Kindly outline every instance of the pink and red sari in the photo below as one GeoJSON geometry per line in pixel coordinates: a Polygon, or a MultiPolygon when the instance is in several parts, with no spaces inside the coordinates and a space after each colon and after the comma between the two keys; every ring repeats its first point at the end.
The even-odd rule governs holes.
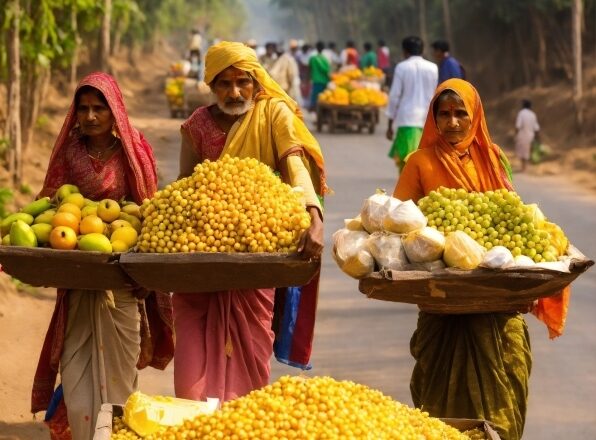
{"type": "MultiPolygon", "coordinates": [[[[105,73],[93,73],[82,80],[76,89],[89,85],[99,90],[105,97],[114,116],[122,148],[104,163],[89,157],[75,127],[76,113],[74,99],[53,150],[41,195],[52,196],[61,185],[67,183],[77,185],[84,196],[94,200],[109,198],[118,200],[123,198],[141,203],[143,199],[151,197],[157,188],[156,166],[151,147],[141,134],[130,125],[120,90],[115,80],[105,73]]],[[[140,354],[137,361],[137,369],[149,366],[164,369],[173,356],[174,347],[171,298],[168,294],[151,293],[143,301],[139,301],[138,308],[140,315],[140,354]]],[[[64,348],[65,336],[69,319],[69,290],[59,288],[55,309],[45,338],[33,384],[31,408],[33,413],[46,410],[52,398],[64,348]]],[[[90,291],[89,296],[96,292],[90,291]]]]}

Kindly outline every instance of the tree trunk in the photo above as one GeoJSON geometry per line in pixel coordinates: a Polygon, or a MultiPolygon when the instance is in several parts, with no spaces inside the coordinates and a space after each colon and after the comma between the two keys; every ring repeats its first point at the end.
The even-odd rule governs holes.
{"type": "Polygon", "coordinates": [[[444,24],[445,27],[446,37],[450,45],[450,51],[455,53],[455,42],[453,37],[449,6],[449,0],[442,0],[442,4],[444,24]]]}
{"type": "Polygon", "coordinates": [[[24,74],[26,87],[22,90],[21,100],[22,104],[21,109],[21,126],[23,151],[25,151],[32,141],[34,132],[35,124],[39,115],[40,105],[43,100],[50,76],[50,68],[38,65],[33,59],[24,65],[24,74]]]}
{"type": "Polygon", "coordinates": [[[20,44],[19,35],[20,23],[19,19],[20,13],[20,4],[19,0],[10,0],[5,11],[10,11],[11,15],[7,35],[7,58],[9,70],[8,75],[8,84],[6,132],[9,141],[8,160],[8,169],[14,185],[19,185],[22,181],[22,150],[20,104],[20,44]]]}
{"type": "Polygon", "coordinates": [[[537,42],[537,63],[536,86],[539,87],[543,86],[547,77],[547,65],[546,56],[547,52],[546,43],[546,35],[545,35],[543,22],[538,11],[534,8],[530,8],[530,15],[532,22],[532,26],[535,31],[537,42]]]}
{"type": "Polygon", "coordinates": [[[583,98],[582,75],[582,40],[581,42],[583,15],[583,4],[582,0],[574,0],[572,6],[572,37],[574,76],[574,91],[573,96],[576,109],[576,122],[580,130],[582,129],[583,121],[583,98]]]}
{"type": "Polygon", "coordinates": [[[522,37],[519,23],[514,23],[513,25],[516,42],[518,50],[519,58],[519,63],[521,64],[523,76],[522,84],[531,84],[531,75],[530,68],[527,55],[524,49],[525,47],[524,42],[522,37]]]}
{"type": "Polygon", "coordinates": [[[112,0],[104,0],[104,13],[100,33],[100,70],[105,72],[109,72],[110,39],[111,18],[112,4],[112,0]]]}
{"type": "Polygon", "coordinates": [[[71,6],[71,13],[70,17],[71,21],[71,26],[73,34],[74,42],[74,46],[71,60],[70,69],[69,87],[72,93],[75,89],[78,81],[77,75],[77,71],[79,59],[79,49],[81,40],[78,31],[77,15],[76,2],[71,6]]]}
{"type": "Polygon", "coordinates": [[[427,38],[426,15],[426,0],[419,0],[419,29],[420,37],[428,46],[427,38]]]}

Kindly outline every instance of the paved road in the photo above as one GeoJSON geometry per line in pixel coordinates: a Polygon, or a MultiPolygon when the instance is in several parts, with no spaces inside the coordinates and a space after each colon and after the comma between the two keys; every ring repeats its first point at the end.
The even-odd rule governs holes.
{"type": "MultiPolygon", "coordinates": [[[[379,389],[405,403],[412,404],[409,392],[409,379],[413,364],[409,351],[409,339],[416,325],[417,311],[415,306],[366,299],[357,289],[357,282],[340,273],[329,253],[330,235],[343,225],[343,220],[357,214],[364,199],[378,188],[393,189],[396,178],[395,168],[386,155],[388,145],[382,134],[383,123],[375,135],[317,134],[327,160],[328,180],[335,193],[326,200],[325,231],[327,247],[324,254],[321,289],[313,357],[313,368],[305,375],[330,375],[337,379],[350,379],[379,389]]],[[[592,270],[576,281],[565,335],[554,341],[549,341],[545,327],[532,316],[528,316],[534,359],[530,388],[529,408],[524,440],[591,439],[596,430],[596,270],[592,270]]],[[[516,176],[515,183],[525,202],[538,202],[546,215],[563,227],[572,241],[587,255],[596,257],[596,243],[595,228],[596,196],[568,183],[562,177],[552,178],[516,176]]],[[[178,132],[180,121],[159,119],[160,111],[154,116],[136,120],[156,149],[163,182],[175,178],[179,137],[178,132]]],[[[141,373],[141,389],[149,393],[173,394],[173,376],[171,367],[164,372],[146,370],[141,373]]],[[[302,374],[299,370],[272,361],[272,380],[284,374],[302,374]]]]}

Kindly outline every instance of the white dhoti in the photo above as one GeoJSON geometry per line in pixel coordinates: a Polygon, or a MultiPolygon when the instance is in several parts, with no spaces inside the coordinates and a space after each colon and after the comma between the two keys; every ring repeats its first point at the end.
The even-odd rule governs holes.
{"type": "Polygon", "coordinates": [[[61,379],[64,392],[64,398],[73,440],[92,440],[94,432],[97,415],[103,403],[124,404],[129,395],[138,388],[138,374],[136,365],[140,352],[140,316],[137,306],[137,300],[130,291],[114,291],[113,295],[105,291],[74,290],[68,292],[68,318],[63,349],[61,357],[61,379]]]}

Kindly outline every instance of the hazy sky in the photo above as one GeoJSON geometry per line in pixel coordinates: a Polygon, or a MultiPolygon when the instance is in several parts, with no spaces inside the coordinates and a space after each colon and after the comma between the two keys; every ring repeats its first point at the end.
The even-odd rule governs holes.
{"type": "Polygon", "coordinates": [[[272,41],[277,42],[282,41],[286,42],[291,38],[301,39],[303,36],[299,26],[291,17],[289,13],[280,11],[276,8],[271,6],[269,0],[244,0],[245,5],[248,17],[248,27],[245,38],[255,38],[260,46],[268,41],[272,41]]]}

